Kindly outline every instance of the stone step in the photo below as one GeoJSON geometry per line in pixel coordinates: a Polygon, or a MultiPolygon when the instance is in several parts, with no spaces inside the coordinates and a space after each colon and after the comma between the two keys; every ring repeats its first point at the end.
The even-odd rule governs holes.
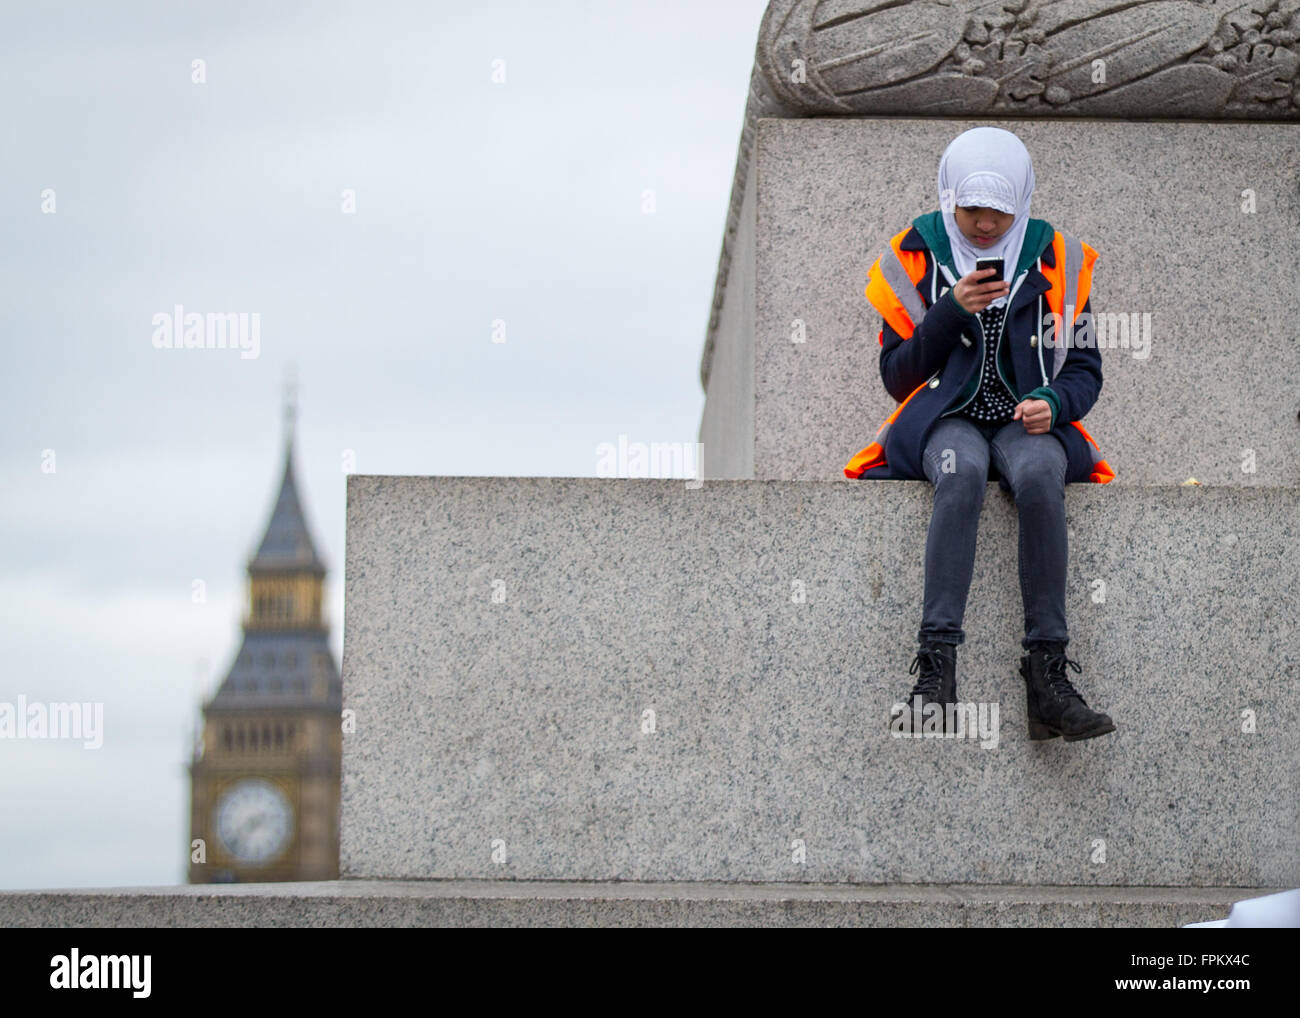
{"type": "Polygon", "coordinates": [[[681,481],[544,478],[351,476],[349,480],[343,704],[355,729],[344,734],[341,872],[345,878],[809,882],[1228,887],[1299,887],[1297,797],[1300,751],[1297,489],[1073,486],[1068,489],[1070,654],[1084,670],[1071,676],[1088,701],[1116,718],[1118,732],[1081,743],[1028,742],[1019,658],[1022,627],[1014,504],[996,485],[988,485],[958,673],[960,698],[999,710],[996,740],[898,740],[886,729],[890,708],[910,690],[931,490],[920,482],[681,481]]]}
{"type": "Polygon", "coordinates": [[[894,885],[872,886],[798,884],[542,882],[505,880],[459,881],[343,880],[339,881],[0,892],[0,926],[24,928],[439,927],[745,926],[760,927],[1117,927],[1169,928],[1226,917],[1234,902],[1270,892],[1241,888],[1032,887],[957,885],[894,885]]]}

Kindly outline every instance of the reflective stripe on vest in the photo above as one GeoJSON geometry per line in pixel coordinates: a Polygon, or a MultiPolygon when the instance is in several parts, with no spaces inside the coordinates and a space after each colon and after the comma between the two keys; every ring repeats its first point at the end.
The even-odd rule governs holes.
{"type": "Polygon", "coordinates": [[[1045,296],[1054,315],[1053,358],[1049,381],[1054,380],[1064,364],[1069,348],[1064,338],[1066,309],[1070,308],[1069,325],[1073,326],[1090,295],[1093,266],[1099,253],[1068,233],[1057,231],[1052,242],[1056,264],[1055,268],[1045,267],[1041,270],[1051,285],[1045,296]]]}
{"type": "MultiPolygon", "coordinates": [[[[906,251],[901,248],[902,241],[910,231],[910,227],[891,238],[888,250],[869,268],[869,280],[865,292],[867,298],[893,330],[905,339],[910,337],[925,314],[925,307],[916,287],[925,274],[925,251],[906,251]]],[[[883,334],[879,342],[883,346],[883,334]]]]}
{"type": "Polygon", "coordinates": [[[903,409],[917,393],[928,385],[929,379],[916,387],[896,408],[878,430],[872,443],[854,456],[844,468],[845,476],[851,479],[859,479],[866,470],[885,464],[884,449],[886,440],[894,422],[903,409]]]}

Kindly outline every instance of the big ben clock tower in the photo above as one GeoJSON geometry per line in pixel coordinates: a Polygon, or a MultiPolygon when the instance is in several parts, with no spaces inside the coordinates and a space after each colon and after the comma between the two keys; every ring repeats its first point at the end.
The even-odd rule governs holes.
{"type": "Polygon", "coordinates": [[[323,582],[327,571],[307,528],[293,469],[293,405],[287,405],[284,465],[279,489],[262,542],[248,564],[248,595],[241,646],[215,696],[203,706],[203,730],[191,763],[191,852],[188,878],[191,883],[323,880],[338,878],[341,753],[341,678],[328,644],[328,627],[323,614],[323,582]]]}

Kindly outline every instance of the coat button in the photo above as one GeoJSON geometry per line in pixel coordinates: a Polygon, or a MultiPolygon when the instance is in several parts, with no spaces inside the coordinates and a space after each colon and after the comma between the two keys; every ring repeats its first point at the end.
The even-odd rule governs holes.
{"type": "Polygon", "coordinates": [[[929,382],[929,386],[932,388],[937,387],[940,383],[940,378],[936,377],[929,382]]]}
{"type": "Polygon", "coordinates": [[[1030,343],[1031,348],[1037,347],[1038,338],[1035,334],[1035,336],[1031,336],[1030,343]]]}

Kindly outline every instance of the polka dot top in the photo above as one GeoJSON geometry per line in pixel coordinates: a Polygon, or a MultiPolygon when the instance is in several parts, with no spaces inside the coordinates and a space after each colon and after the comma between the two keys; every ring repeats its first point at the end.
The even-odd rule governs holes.
{"type": "Polygon", "coordinates": [[[979,313],[987,341],[985,347],[979,382],[975,397],[957,414],[979,421],[1000,423],[1012,420],[1016,401],[999,375],[995,362],[997,339],[1005,312],[1005,305],[997,307],[989,306],[979,313]]]}

